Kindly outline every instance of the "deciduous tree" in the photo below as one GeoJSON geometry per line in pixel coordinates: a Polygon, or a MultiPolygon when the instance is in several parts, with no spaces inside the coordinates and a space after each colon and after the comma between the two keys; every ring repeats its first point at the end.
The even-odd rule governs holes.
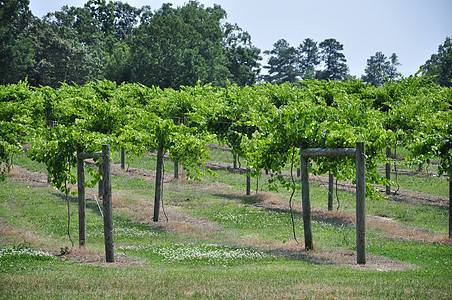
{"type": "Polygon", "coordinates": [[[429,60],[427,60],[422,69],[423,74],[431,76],[434,76],[433,80],[437,83],[443,86],[452,87],[452,39],[449,37],[447,37],[444,43],[438,47],[438,53],[432,54],[429,60]]]}
{"type": "Polygon", "coordinates": [[[33,20],[33,16],[29,8],[29,0],[10,0],[6,1],[0,1],[0,84],[16,83],[20,80],[25,78],[27,69],[33,65],[33,53],[31,40],[27,35],[27,29],[33,20]]]}
{"type": "Polygon", "coordinates": [[[226,65],[230,73],[230,81],[237,84],[240,86],[251,85],[255,83],[260,72],[260,67],[259,60],[261,60],[260,53],[260,49],[252,45],[251,41],[251,37],[248,32],[244,31],[236,24],[232,24],[226,23],[223,28],[224,32],[223,45],[223,50],[226,57],[226,65]]]}

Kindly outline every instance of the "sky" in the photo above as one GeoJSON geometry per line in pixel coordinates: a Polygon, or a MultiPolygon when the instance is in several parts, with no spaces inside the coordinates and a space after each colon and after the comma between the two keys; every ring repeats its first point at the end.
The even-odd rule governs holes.
{"type": "MultiPolygon", "coordinates": [[[[397,54],[400,64],[398,71],[405,77],[415,74],[431,55],[438,52],[438,46],[444,43],[446,37],[452,37],[452,0],[291,0],[197,0],[206,7],[211,7],[215,4],[220,5],[228,14],[226,22],[236,23],[244,30],[250,33],[254,45],[263,51],[272,49],[274,43],[280,39],[285,39],[296,48],[305,38],[310,38],[319,43],[328,38],[334,38],[344,45],[344,52],[351,74],[360,78],[364,71],[368,59],[378,51],[382,52],[388,57],[393,53],[397,54]]],[[[47,13],[60,10],[64,5],[80,7],[88,0],[30,0],[30,8],[34,15],[41,18],[47,13]]],[[[135,7],[150,6],[152,10],[159,9],[163,3],[172,3],[174,7],[185,5],[188,0],[171,1],[141,0],[122,0],[135,7]]],[[[266,56],[261,64],[266,65],[266,56]]]]}

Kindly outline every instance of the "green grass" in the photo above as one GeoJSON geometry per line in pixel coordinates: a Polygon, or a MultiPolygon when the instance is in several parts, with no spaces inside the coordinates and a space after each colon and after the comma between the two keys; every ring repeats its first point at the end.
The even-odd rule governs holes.
{"type": "MultiPolygon", "coordinates": [[[[114,231],[116,254],[119,262],[126,257],[140,261],[136,266],[125,266],[121,263],[99,266],[39,257],[33,254],[0,254],[0,298],[146,298],[195,299],[216,298],[227,299],[322,298],[353,298],[390,299],[425,298],[444,299],[451,298],[452,272],[452,246],[443,244],[415,241],[403,241],[373,228],[367,228],[367,253],[411,264],[417,268],[398,271],[361,270],[332,264],[328,260],[314,259],[300,247],[286,255],[283,250],[292,240],[291,218],[287,209],[270,209],[260,206],[254,197],[244,195],[245,176],[219,170],[216,176],[206,175],[202,182],[166,182],[164,189],[164,202],[167,207],[198,220],[216,225],[215,230],[202,232],[196,227],[192,230],[168,230],[165,222],[153,223],[143,219],[136,207],[142,209],[153,202],[154,184],[151,180],[118,175],[113,176],[113,193],[121,195],[122,205],[114,210],[114,231]],[[247,244],[249,237],[260,242],[247,244]]],[[[30,186],[26,182],[0,182],[0,220],[29,231],[35,236],[42,237],[42,241],[20,241],[17,237],[0,234],[0,249],[26,249],[30,253],[40,248],[58,248],[70,245],[66,231],[66,203],[64,195],[51,188],[30,186]]],[[[367,214],[390,217],[404,225],[438,234],[446,234],[448,216],[445,206],[368,199],[366,204],[367,214]]],[[[315,252],[339,250],[355,251],[355,226],[313,218],[312,224],[315,252]]],[[[87,245],[93,249],[103,252],[103,222],[96,202],[87,200],[87,245]]],[[[311,205],[327,209],[327,193],[324,187],[311,185],[311,205]]],[[[355,195],[339,191],[338,195],[343,209],[353,215],[355,208],[355,195]]],[[[78,237],[77,198],[71,196],[71,234],[75,242],[78,237]]],[[[134,159],[136,166],[153,167],[153,156],[134,159]]],[[[301,215],[295,214],[296,230],[301,240],[303,232],[301,215]]],[[[280,197],[288,200],[290,192],[280,188],[280,197]]],[[[262,179],[259,184],[260,189],[268,190],[268,184],[262,179]]],[[[24,157],[21,164],[30,168],[34,165],[24,157]]],[[[298,190],[293,202],[300,204],[301,195],[298,190]]],[[[216,159],[229,159],[222,151],[216,159]]]]}
{"type": "Polygon", "coordinates": [[[429,194],[436,196],[448,197],[449,193],[449,185],[448,178],[444,177],[438,178],[437,176],[407,175],[397,175],[397,182],[395,173],[391,173],[391,178],[394,183],[394,188],[398,188],[396,184],[398,182],[400,188],[413,191],[421,192],[429,194]]]}
{"type": "Polygon", "coordinates": [[[44,163],[40,163],[36,161],[32,160],[28,158],[27,153],[23,152],[19,152],[18,154],[13,157],[13,165],[16,165],[27,168],[29,170],[35,172],[47,172],[46,166],[44,163]]]}
{"type": "Polygon", "coordinates": [[[107,298],[145,298],[196,299],[215,298],[238,299],[275,298],[372,298],[376,299],[436,298],[450,298],[450,273],[444,266],[433,266],[429,269],[421,268],[416,270],[395,272],[363,271],[312,263],[301,260],[278,259],[278,260],[228,266],[198,264],[194,265],[178,264],[160,265],[150,261],[147,266],[112,268],[85,266],[68,262],[42,261],[37,262],[23,261],[16,261],[10,269],[0,273],[0,289],[4,298],[22,297],[31,298],[107,298]]]}
{"type": "MultiPolygon", "coordinates": [[[[125,160],[125,165],[126,169],[129,168],[140,168],[154,170],[156,169],[156,157],[155,155],[151,155],[146,153],[142,155],[138,155],[131,153],[126,153],[125,160]]],[[[114,151],[116,152],[112,152],[112,154],[111,158],[113,162],[119,164],[121,161],[121,155],[119,151],[114,151]]],[[[171,161],[165,159],[165,164],[166,164],[171,161]]]]}
{"type": "Polygon", "coordinates": [[[211,161],[223,163],[233,164],[233,156],[230,150],[220,149],[213,148],[209,148],[210,158],[211,161]]]}

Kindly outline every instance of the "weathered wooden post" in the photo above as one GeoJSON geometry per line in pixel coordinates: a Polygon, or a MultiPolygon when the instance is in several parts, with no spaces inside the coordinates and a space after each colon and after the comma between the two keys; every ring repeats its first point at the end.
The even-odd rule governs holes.
{"type": "Polygon", "coordinates": [[[328,211],[332,211],[333,209],[333,201],[334,183],[334,176],[332,172],[330,171],[329,170],[328,191],[328,211]]]}
{"type": "Polygon", "coordinates": [[[179,179],[179,163],[176,161],[174,161],[174,179],[179,179]]]}
{"type": "Polygon", "coordinates": [[[162,179],[163,163],[164,149],[163,144],[158,146],[157,157],[156,179],[155,191],[154,208],[154,213],[153,220],[154,222],[158,222],[159,217],[160,205],[161,195],[162,179]]]}
{"type": "Polygon", "coordinates": [[[247,167],[246,172],[246,194],[247,196],[251,194],[251,179],[250,172],[251,172],[250,168],[247,167]]]}
{"type": "Polygon", "coordinates": [[[304,231],[305,249],[308,251],[313,249],[313,241],[311,223],[311,211],[309,189],[309,184],[308,161],[309,158],[302,155],[300,155],[301,161],[300,168],[301,178],[302,198],[303,220],[304,231]]]}
{"type": "Polygon", "coordinates": [[[109,145],[102,145],[102,166],[103,188],[103,199],[104,221],[104,230],[105,244],[106,262],[115,262],[114,253],[113,228],[112,202],[111,183],[110,156],[110,150],[109,145]]]}
{"type": "MultiPolygon", "coordinates": [[[[179,163],[177,161],[174,161],[174,179],[179,179],[179,168],[180,170],[179,163]]],[[[180,124],[180,118],[177,117],[174,119],[175,125],[179,126],[180,124]]]]}
{"type": "MultiPolygon", "coordinates": [[[[386,163],[385,166],[385,171],[386,179],[389,180],[391,179],[391,165],[390,163],[386,163]]],[[[386,155],[387,159],[390,159],[391,157],[391,149],[392,148],[388,147],[386,149],[386,155]]],[[[391,185],[389,184],[387,185],[386,186],[386,194],[389,195],[390,195],[391,191],[391,185]]]]}
{"type": "Polygon", "coordinates": [[[356,145],[356,229],[357,251],[357,264],[366,264],[366,252],[365,229],[365,224],[366,220],[365,215],[365,146],[363,142],[357,142],[356,145]]]}
{"type": "Polygon", "coordinates": [[[85,212],[86,208],[85,195],[85,188],[84,184],[85,180],[84,167],[84,160],[81,156],[81,151],[79,148],[77,151],[77,175],[78,197],[78,203],[79,225],[79,246],[85,246],[86,242],[86,216],[85,212]]]}
{"type": "Polygon", "coordinates": [[[313,148],[300,150],[301,166],[300,164],[301,174],[302,199],[305,246],[306,250],[313,250],[311,223],[311,211],[309,194],[308,159],[311,157],[319,157],[323,156],[328,157],[343,156],[355,158],[356,162],[356,224],[357,246],[357,264],[366,264],[365,233],[365,150],[365,146],[363,142],[357,142],[356,148],[323,149],[313,148]]]}
{"type": "Polygon", "coordinates": [[[122,170],[125,169],[125,150],[123,147],[121,150],[121,168],[122,170]]]}
{"type": "MultiPolygon", "coordinates": [[[[452,178],[449,178],[449,238],[452,239],[452,178]]],[[[449,167],[450,169],[450,165],[449,163],[449,167]]]]}

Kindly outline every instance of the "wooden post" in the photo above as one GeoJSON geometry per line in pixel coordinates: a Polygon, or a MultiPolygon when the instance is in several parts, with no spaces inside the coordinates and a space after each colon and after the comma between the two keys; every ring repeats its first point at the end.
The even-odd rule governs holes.
{"type": "Polygon", "coordinates": [[[449,238],[452,239],[452,179],[450,176],[449,179],[449,238]]]}
{"type": "Polygon", "coordinates": [[[121,150],[121,169],[125,169],[125,150],[123,147],[121,150]]]}
{"type": "Polygon", "coordinates": [[[182,180],[186,180],[186,171],[183,166],[182,164],[180,167],[181,170],[180,175],[181,173],[180,178],[182,180]]]}
{"type": "Polygon", "coordinates": [[[334,176],[332,172],[330,170],[329,172],[328,190],[328,211],[332,211],[333,209],[333,201],[334,183],[334,176]]]}
{"type": "MultiPolygon", "coordinates": [[[[176,161],[174,161],[174,179],[179,179],[179,163],[176,161]]],[[[174,119],[175,125],[179,126],[180,124],[180,118],[177,117],[174,119]]]]}
{"type": "Polygon", "coordinates": [[[311,225],[311,209],[310,204],[309,185],[308,162],[308,158],[301,155],[301,166],[300,166],[302,193],[302,198],[303,220],[304,229],[305,249],[308,251],[313,249],[313,241],[311,225]]]}
{"type": "Polygon", "coordinates": [[[103,200],[104,222],[104,232],[105,242],[106,262],[115,262],[114,253],[113,228],[112,202],[111,183],[110,156],[110,150],[109,145],[102,145],[102,166],[103,188],[103,200]]]}
{"type": "MultiPolygon", "coordinates": [[[[389,180],[391,179],[391,165],[390,163],[386,163],[385,166],[386,179],[389,180]]],[[[386,155],[387,159],[390,159],[391,157],[391,149],[392,148],[388,147],[386,149],[386,155]]],[[[390,195],[391,191],[391,185],[389,184],[387,185],[386,186],[386,194],[389,195],[390,195]]]]}
{"type": "Polygon", "coordinates": [[[251,181],[250,170],[248,167],[246,170],[246,194],[247,196],[251,194],[251,181]]]}
{"type": "Polygon", "coordinates": [[[79,246],[85,246],[86,242],[86,216],[85,212],[86,208],[85,195],[85,188],[84,184],[85,180],[84,167],[84,160],[80,157],[81,151],[79,148],[77,151],[77,175],[78,197],[78,203],[79,225],[79,246]]]}
{"type": "Polygon", "coordinates": [[[153,222],[157,222],[159,218],[160,205],[161,193],[162,180],[163,162],[163,154],[164,156],[163,149],[163,145],[158,145],[157,158],[156,179],[155,190],[154,211],[153,222]]]}
{"type": "Polygon", "coordinates": [[[233,169],[237,169],[237,155],[235,154],[233,154],[233,169]]]}
{"type": "Polygon", "coordinates": [[[357,142],[356,145],[356,229],[357,251],[357,264],[366,264],[366,253],[365,230],[365,146],[363,142],[357,142]]]}
{"type": "Polygon", "coordinates": [[[179,166],[178,162],[174,161],[174,179],[179,179],[179,166]]]}

